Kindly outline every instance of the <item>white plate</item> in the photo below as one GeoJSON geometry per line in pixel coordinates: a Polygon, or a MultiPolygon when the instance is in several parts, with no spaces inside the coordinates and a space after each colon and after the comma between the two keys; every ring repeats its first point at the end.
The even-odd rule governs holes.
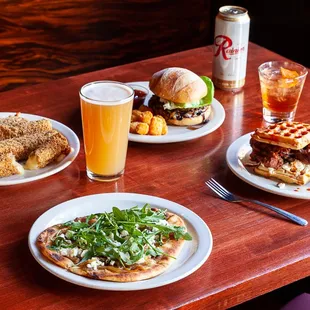
{"type": "MultiPolygon", "coordinates": [[[[217,99],[213,99],[211,106],[212,106],[212,111],[210,116],[210,120],[205,125],[198,129],[194,130],[187,129],[187,126],[168,126],[168,134],[160,136],[141,135],[129,133],[129,141],[145,143],[170,143],[186,141],[198,138],[209,134],[214,131],[221,126],[225,118],[225,111],[223,107],[217,99]]],[[[137,84],[145,87],[150,91],[145,101],[145,105],[147,105],[148,101],[153,94],[149,89],[148,82],[142,81],[144,82],[131,82],[127,84],[137,84]]]]}
{"type": "Polygon", "coordinates": [[[207,259],[211,252],[213,242],[211,232],[203,220],[196,214],[185,207],[171,201],[151,196],[137,194],[119,193],[110,193],[106,194],[91,195],[67,201],[48,210],[35,221],[29,233],[28,242],[31,253],[41,266],[58,277],[69,282],[86,287],[104,290],[126,291],[148,289],[165,285],[179,280],[189,275],[198,269],[207,259]],[[130,208],[137,205],[141,207],[146,203],[148,203],[155,207],[166,209],[181,216],[184,220],[189,232],[193,236],[193,241],[186,241],[179,256],[169,269],[162,274],[150,279],[142,281],[127,283],[121,283],[89,279],[72,273],[54,264],[46,259],[41,254],[35,245],[36,239],[41,232],[50,226],[70,220],[80,216],[107,211],[110,212],[113,206],[123,209],[130,208]]]}
{"type": "MultiPolygon", "coordinates": [[[[24,183],[33,181],[41,179],[47,177],[56,173],[64,169],[71,164],[76,157],[79,152],[80,146],[79,140],[75,133],[69,128],[63,124],[54,120],[50,119],[52,127],[60,132],[67,138],[71,148],[71,152],[61,161],[57,163],[53,163],[43,168],[35,170],[25,170],[25,173],[22,175],[15,175],[7,177],[0,178],[0,186],[12,185],[24,183]]],[[[30,121],[34,121],[42,119],[42,118],[49,119],[45,117],[34,115],[29,114],[21,113],[21,117],[23,117],[30,121]]],[[[10,115],[15,115],[15,113],[0,112],[0,118],[8,117],[10,115]]]]}
{"type": "Polygon", "coordinates": [[[281,181],[274,179],[270,178],[265,178],[254,173],[253,168],[244,166],[243,161],[247,158],[250,153],[252,149],[249,143],[252,133],[249,133],[241,137],[231,144],[227,151],[226,156],[226,160],[229,167],[234,174],[244,181],[258,188],[268,192],[283,196],[295,198],[306,199],[310,199],[310,190],[309,192],[310,186],[308,185],[294,185],[286,184],[284,188],[280,188],[276,185],[281,181]]]}

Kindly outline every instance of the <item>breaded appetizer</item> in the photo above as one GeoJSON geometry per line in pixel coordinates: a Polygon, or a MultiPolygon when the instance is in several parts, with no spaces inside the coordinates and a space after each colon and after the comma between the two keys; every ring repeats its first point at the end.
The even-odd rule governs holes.
{"type": "Polygon", "coordinates": [[[142,135],[147,135],[149,131],[149,125],[147,123],[139,122],[131,122],[130,127],[130,133],[136,133],[142,135]]]}
{"type": "Polygon", "coordinates": [[[8,117],[10,118],[9,122],[5,123],[0,123],[0,140],[10,139],[13,138],[36,133],[52,130],[52,125],[50,120],[44,119],[36,121],[30,121],[24,122],[22,118],[16,117],[8,117]],[[14,123],[16,124],[11,124],[14,123]]]}
{"type": "Polygon", "coordinates": [[[150,126],[149,129],[149,134],[152,135],[162,135],[167,133],[168,129],[167,125],[164,118],[160,116],[154,116],[151,120],[150,126]]]}
{"type": "Polygon", "coordinates": [[[59,132],[54,135],[48,140],[30,154],[24,168],[30,170],[42,168],[46,166],[50,163],[56,160],[56,161],[60,159],[62,155],[67,156],[70,152],[70,147],[67,139],[59,132]]]}
{"type": "Polygon", "coordinates": [[[5,125],[14,127],[15,126],[20,126],[25,125],[30,122],[29,121],[22,117],[20,117],[20,113],[16,113],[15,115],[11,115],[7,117],[3,118],[0,118],[0,125],[5,125]]]}
{"type": "Polygon", "coordinates": [[[168,132],[168,127],[166,122],[164,118],[160,115],[153,115],[152,111],[147,110],[143,111],[143,112],[139,110],[133,110],[132,113],[131,117],[130,132],[131,133],[142,135],[166,135],[168,132]]]}
{"type": "Polygon", "coordinates": [[[8,139],[0,141],[0,154],[12,153],[15,157],[17,161],[27,159],[30,153],[46,142],[54,135],[59,132],[55,130],[50,130],[52,131],[48,131],[41,133],[37,133],[16,138],[8,139]]]}
{"type": "Polygon", "coordinates": [[[153,116],[153,114],[149,111],[142,112],[138,110],[134,110],[132,111],[131,122],[140,122],[145,123],[149,125],[150,125],[151,120],[153,116]]]}
{"type": "Polygon", "coordinates": [[[22,165],[17,162],[16,163],[15,156],[11,153],[8,153],[4,154],[0,154],[0,177],[5,177],[17,174],[23,174],[24,172],[22,165]]]}

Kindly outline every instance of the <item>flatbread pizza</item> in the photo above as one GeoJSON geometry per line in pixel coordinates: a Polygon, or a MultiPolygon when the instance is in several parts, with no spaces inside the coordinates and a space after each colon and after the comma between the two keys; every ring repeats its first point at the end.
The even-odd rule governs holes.
{"type": "Polygon", "coordinates": [[[99,213],[77,218],[71,221],[49,227],[38,236],[36,244],[43,255],[55,264],[73,273],[93,279],[120,282],[130,282],[148,279],[156,276],[166,271],[179,255],[185,240],[192,240],[191,236],[186,230],[185,224],[181,217],[165,210],[152,208],[147,203],[143,208],[135,207],[123,211],[114,206],[111,213],[99,213]]]}

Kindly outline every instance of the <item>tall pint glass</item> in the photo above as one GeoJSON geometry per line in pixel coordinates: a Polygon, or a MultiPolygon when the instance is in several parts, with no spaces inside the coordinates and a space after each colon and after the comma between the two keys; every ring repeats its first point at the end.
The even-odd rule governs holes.
{"type": "Polygon", "coordinates": [[[97,81],[86,84],[80,89],[80,97],[82,120],[86,165],[87,175],[90,179],[100,181],[110,181],[117,180],[124,173],[128,143],[128,137],[134,94],[133,89],[123,83],[111,81],[97,81]]]}

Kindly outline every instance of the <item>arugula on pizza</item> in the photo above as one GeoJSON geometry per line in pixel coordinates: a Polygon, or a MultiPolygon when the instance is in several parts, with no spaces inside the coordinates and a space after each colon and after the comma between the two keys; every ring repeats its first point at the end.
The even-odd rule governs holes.
{"type": "Polygon", "coordinates": [[[94,279],[121,282],[132,282],[152,278],[164,272],[178,256],[182,248],[184,241],[192,239],[181,217],[165,210],[152,208],[147,203],[143,208],[135,207],[124,210],[113,207],[112,212],[93,214],[47,228],[37,237],[37,245],[43,255],[57,265],[79,275],[94,279]]]}

